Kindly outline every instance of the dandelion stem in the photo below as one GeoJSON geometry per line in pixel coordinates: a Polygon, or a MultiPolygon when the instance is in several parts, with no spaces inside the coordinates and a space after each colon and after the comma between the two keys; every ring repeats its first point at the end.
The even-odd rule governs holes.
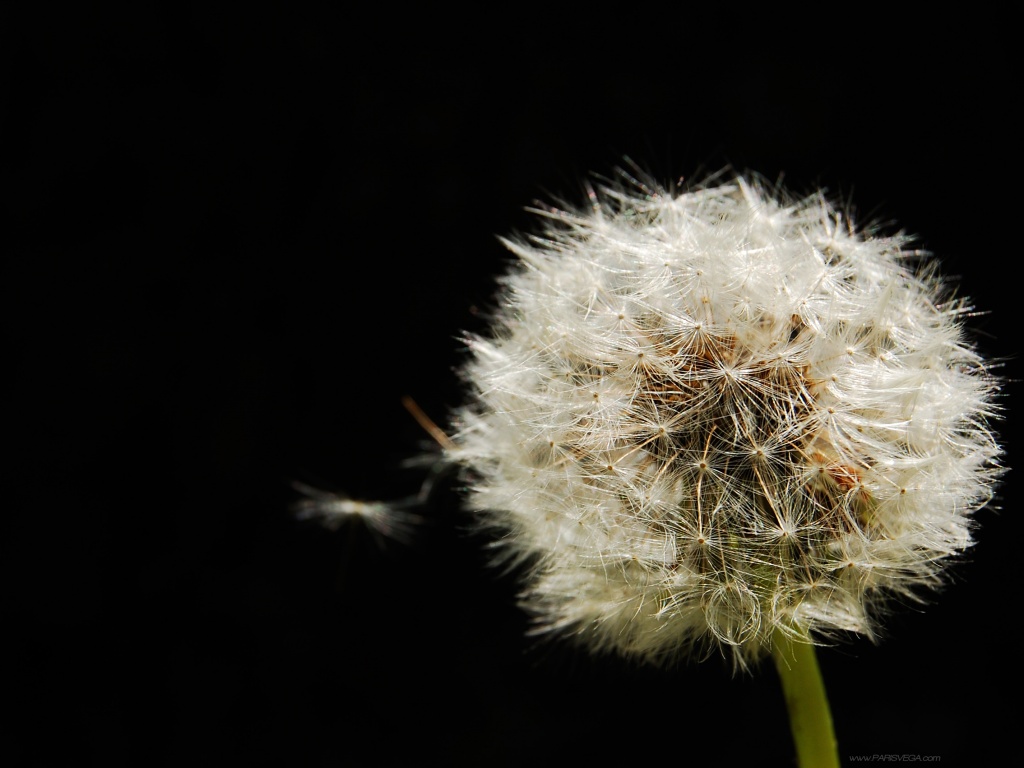
{"type": "Polygon", "coordinates": [[[779,674],[788,711],[791,729],[795,744],[798,768],[838,768],[839,763],[836,740],[827,695],[816,657],[814,645],[809,641],[795,641],[789,636],[780,631],[776,631],[773,638],[773,657],[779,674]]]}

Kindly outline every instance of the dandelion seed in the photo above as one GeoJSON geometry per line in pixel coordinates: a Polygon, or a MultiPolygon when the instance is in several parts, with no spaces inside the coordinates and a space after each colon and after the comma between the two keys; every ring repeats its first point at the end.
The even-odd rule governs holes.
{"type": "Polygon", "coordinates": [[[411,544],[418,526],[422,524],[424,518],[410,510],[421,506],[423,502],[419,496],[389,502],[356,500],[341,494],[318,489],[296,481],[292,486],[305,497],[292,504],[292,512],[298,519],[315,521],[332,530],[351,523],[363,523],[382,546],[388,540],[394,540],[404,544],[411,544]]]}
{"type": "MultiPolygon", "coordinates": [[[[319,489],[297,481],[291,486],[305,497],[291,504],[292,513],[300,520],[315,520],[327,528],[334,530],[351,521],[360,521],[372,532],[380,545],[390,538],[408,545],[412,543],[417,529],[425,523],[425,517],[411,510],[425,508],[439,478],[453,466],[444,460],[442,453],[426,452],[407,461],[406,465],[416,465],[427,470],[417,495],[393,501],[367,501],[353,499],[346,495],[319,489]]],[[[427,415],[411,397],[403,397],[402,404],[435,442],[438,449],[449,450],[455,446],[445,433],[427,415]]]]}

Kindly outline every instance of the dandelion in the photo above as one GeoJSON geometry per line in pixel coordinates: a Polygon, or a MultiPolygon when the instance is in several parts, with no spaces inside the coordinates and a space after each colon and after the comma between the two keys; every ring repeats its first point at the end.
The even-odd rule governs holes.
{"type": "Polygon", "coordinates": [[[966,338],[963,321],[972,308],[952,294],[925,253],[910,248],[910,238],[858,227],[821,192],[799,199],[750,175],[695,186],[678,194],[624,173],[625,181],[588,189],[589,205],[532,208],[544,223],[538,234],[503,241],[519,261],[505,277],[489,335],[466,338],[471,357],[463,372],[471,400],[456,413],[447,458],[463,468],[468,504],[483,526],[496,531],[495,560],[523,572],[522,606],[534,617],[537,634],[570,637],[589,649],[663,665],[720,650],[744,670],[773,652],[788,692],[815,700],[791,713],[802,762],[830,752],[830,720],[809,724],[825,695],[786,671],[817,674],[812,647],[852,632],[872,637],[887,607],[940,584],[944,566],[973,543],[973,514],[992,499],[1001,452],[991,428],[999,382],[966,338]]]}

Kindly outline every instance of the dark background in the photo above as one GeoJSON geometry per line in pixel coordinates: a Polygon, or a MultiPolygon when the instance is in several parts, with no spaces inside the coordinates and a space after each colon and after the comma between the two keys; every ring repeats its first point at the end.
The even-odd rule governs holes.
{"type": "MultiPolygon", "coordinates": [[[[532,226],[522,206],[560,194],[576,200],[587,172],[609,173],[628,156],[666,182],[731,165],[784,179],[798,192],[821,186],[854,203],[862,218],[896,222],[934,252],[984,314],[969,319],[987,356],[1013,359],[1019,348],[1019,124],[1012,115],[1011,59],[999,19],[934,16],[907,26],[846,8],[795,19],[749,18],[736,7],[700,16],[641,7],[563,19],[536,5],[480,16],[436,11],[224,10],[153,3],[22,15],[5,10],[0,151],[3,214],[2,301],[8,447],[3,544],[7,698],[17,707],[8,744],[27,765],[293,766],[791,765],[792,746],[781,695],[771,666],[738,678],[717,658],[675,671],[655,671],[529,643],[512,581],[485,569],[480,542],[464,534],[454,488],[442,485],[414,544],[378,546],[363,529],[324,530],[292,519],[294,479],[374,499],[414,493],[423,474],[401,465],[428,439],[399,402],[407,394],[441,424],[459,399],[460,332],[477,329],[508,256],[494,237],[532,226]]],[[[998,507],[980,512],[979,541],[932,604],[893,616],[878,646],[864,640],[820,652],[843,754],[939,755],[942,765],[984,764],[989,754],[1018,753],[1016,640],[1020,601],[1016,475],[1009,474],[998,507]]],[[[1005,386],[1007,465],[1014,464],[1013,381],[1005,386]]]]}

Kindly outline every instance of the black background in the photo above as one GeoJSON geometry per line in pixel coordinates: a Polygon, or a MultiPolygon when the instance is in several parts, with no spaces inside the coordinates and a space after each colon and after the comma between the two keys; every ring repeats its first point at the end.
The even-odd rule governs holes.
{"type": "MultiPolygon", "coordinates": [[[[8,698],[16,707],[9,744],[27,764],[331,766],[792,765],[792,748],[782,698],[771,666],[738,678],[718,658],[673,671],[653,671],[528,642],[512,582],[486,569],[480,542],[465,534],[454,488],[441,488],[414,545],[379,545],[361,528],[331,532],[298,522],[287,512],[295,479],[362,498],[397,498],[415,491],[423,475],[401,463],[420,451],[427,437],[399,402],[407,394],[441,424],[459,399],[460,332],[477,329],[508,256],[494,237],[532,226],[522,206],[558,195],[577,200],[586,173],[609,173],[628,156],[665,182],[730,165],[851,200],[862,218],[896,222],[934,252],[984,314],[969,319],[982,350],[1015,376],[1019,338],[1019,125],[1014,123],[1010,56],[999,19],[936,16],[909,24],[846,9],[789,18],[749,18],[737,7],[700,15],[646,6],[557,18],[540,5],[501,11],[261,9],[139,4],[22,16],[6,11],[0,184],[4,192],[2,277],[8,459],[4,549],[8,698]]],[[[820,653],[843,755],[940,755],[942,765],[985,764],[988,755],[1017,752],[1016,624],[1020,602],[1016,476],[1010,473],[996,508],[980,512],[979,542],[931,604],[894,615],[877,646],[864,639],[820,653]]],[[[1007,465],[1014,464],[1013,381],[1005,386],[1007,465]]]]}

